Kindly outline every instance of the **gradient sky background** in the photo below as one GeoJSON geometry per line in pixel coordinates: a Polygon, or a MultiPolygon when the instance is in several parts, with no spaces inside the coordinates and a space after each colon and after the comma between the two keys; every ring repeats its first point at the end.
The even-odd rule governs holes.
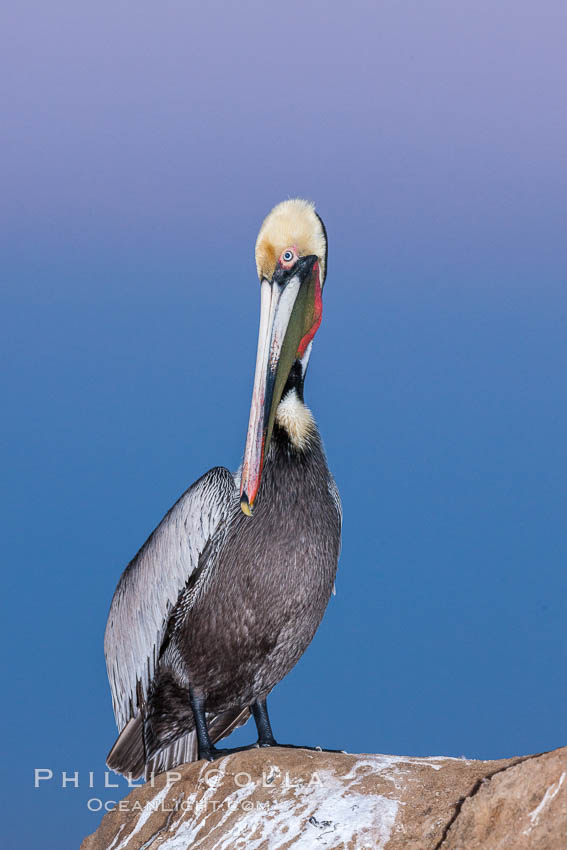
{"type": "MultiPolygon", "coordinates": [[[[322,2],[29,2],[18,0],[0,11],[1,188],[2,506],[6,645],[3,756],[8,781],[3,799],[15,825],[3,825],[4,847],[72,849],[101,819],[86,808],[88,798],[117,799],[126,789],[103,789],[104,758],[116,735],[101,646],[108,608],[120,572],[179,494],[212,465],[237,466],[243,451],[252,383],[259,307],[252,248],[261,219],[282,198],[298,195],[314,199],[328,228],[330,250],[323,322],[315,343],[305,395],[319,422],[344,505],[344,542],[336,595],[310,650],[270,699],[275,732],[281,740],[373,752],[496,758],[565,745],[566,666],[567,200],[567,7],[562,2],[353,2],[340,7],[322,2]],[[53,769],[55,781],[33,790],[33,767],[53,769]],[[62,771],[80,771],[81,788],[60,789],[62,771]]],[[[245,727],[238,739],[252,740],[253,728],[245,727]]]]}

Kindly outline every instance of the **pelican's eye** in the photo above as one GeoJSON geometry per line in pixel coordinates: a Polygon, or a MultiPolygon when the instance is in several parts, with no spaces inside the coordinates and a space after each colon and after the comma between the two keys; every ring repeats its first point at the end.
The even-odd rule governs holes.
{"type": "Polygon", "coordinates": [[[281,253],[280,260],[280,264],[285,268],[290,268],[294,264],[297,259],[297,254],[293,248],[288,248],[281,253]]]}

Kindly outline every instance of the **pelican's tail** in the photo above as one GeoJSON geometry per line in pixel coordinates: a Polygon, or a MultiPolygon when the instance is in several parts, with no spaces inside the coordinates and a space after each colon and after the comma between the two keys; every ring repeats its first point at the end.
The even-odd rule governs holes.
{"type": "Polygon", "coordinates": [[[139,714],[129,720],[117,739],[107,757],[106,763],[109,768],[133,779],[138,779],[144,774],[145,762],[145,751],[143,735],[143,716],[139,714]]]}

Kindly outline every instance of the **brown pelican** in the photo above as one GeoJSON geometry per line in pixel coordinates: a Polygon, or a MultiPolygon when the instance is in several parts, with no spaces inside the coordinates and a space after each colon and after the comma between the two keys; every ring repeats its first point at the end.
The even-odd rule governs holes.
{"type": "Polygon", "coordinates": [[[260,324],[253,392],[243,465],[235,475],[222,467],[213,468],[189,488],[172,507],[124,571],[113,597],[105,635],[105,655],[119,736],[107,758],[108,767],[133,777],[160,772],[200,757],[211,760],[223,752],[214,744],[253,715],[258,729],[258,746],[276,746],[266,707],[266,696],[296,663],[313,638],[333,590],[340,545],[341,505],[313,416],[303,401],[303,385],[314,336],[320,324],[327,259],[327,233],[311,202],[288,200],[274,207],[260,228],[255,251],[261,298],[260,324]]]}

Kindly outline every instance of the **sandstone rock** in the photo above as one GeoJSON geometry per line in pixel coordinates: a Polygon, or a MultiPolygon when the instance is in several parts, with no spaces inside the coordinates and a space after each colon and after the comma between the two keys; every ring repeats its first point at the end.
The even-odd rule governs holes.
{"type": "Polygon", "coordinates": [[[538,756],[529,757],[518,764],[495,774],[490,778],[483,780],[476,793],[465,800],[442,846],[443,850],[464,850],[470,848],[486,848],[492,850],[537,850],[567,850],[567,747],[538,756]]]}
{"type": "Polygon", "coordinates": [[[445,758],[421,758],[317,752],[295,749],[278,748],[238,752],[212,764],[201,762],[186,765],[132,791],[115,810],[105,815],[97,832],[84,840],[80,850],[241,850],[267,850],[337,848],[352,850],[508,850],[531,848],[555,850],[567,848],[567,748],[541,755],[497,761],[473,761],[445,758]]]}

